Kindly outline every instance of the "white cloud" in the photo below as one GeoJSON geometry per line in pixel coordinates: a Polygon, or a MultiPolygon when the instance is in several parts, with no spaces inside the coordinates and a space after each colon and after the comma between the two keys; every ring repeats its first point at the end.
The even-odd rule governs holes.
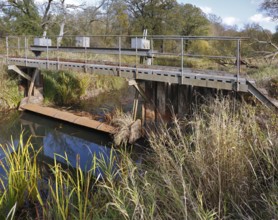
{"type": "Polygon", "coordinates": [[[213,12],[211,11],[213,11],[211,7],[206,6],[202,7],[203,6],[200,7],[202,11],[206,14],[209,14],[213,12]]]}
{"type": "Polygon", "coordinates": [[[249,18],[250,21],[258,23],[265,22],[271,22],[271,17],[267,17],[261,14],[256,14],[252,16],[249,18]]]}
{"type": "Polygon", "coordinates": [[[239,23],[240,20],[238,18],[232,17],[224,17],[223,19],[223,23],[230,26],[237,25],[235,24],[239,23]]]}

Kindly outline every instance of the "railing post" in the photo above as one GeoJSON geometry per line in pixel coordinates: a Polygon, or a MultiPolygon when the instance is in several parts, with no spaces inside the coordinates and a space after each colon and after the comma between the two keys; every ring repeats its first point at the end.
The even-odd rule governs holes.
{"type": "Polygon", "coordinates": [[[239,38],[237,41],[237,91],[239,91],[239,78],[241,65],[240,62],[241,64],[241,59],[240,50],[241,42],[239,38]]]}
{"type": "Polygon", "coordinates": [[[28,47],[27,49],[28,45],[27,38],[25,35],[25,44],[24,48],[25,58],[25,66],[27,66],[27,51],[28,47]]]}
{"type": "Polygon", "coordinates": [[[48,42],[49,38],[47,36],[46,40],[47,38],[47,44],[46,42],[47,48],[47,58],[46,69],[50,68],[49,67],[49,49],[48,42]]]}
{"type": "Polygon", "coordinates": [[[182,36],[181,41],[181,84],[183,84],[183,73],[184,59],[183,61],[184,57],[183,59],[184,55],[184,47],[183,43],[184,45],[183,38],[182,36]]]}
{"type": "Polygon", "coordinates": [[[120,35],[118,40],[119,48],[119,72],[118,74],[120,77],[121,73],[121,37],[120,35]]]}
{"type": "MultiPolygon", "coordinates": [[[[138,60],[137,62],[138,58],[138,44],[137,46],[138,41],[138,37],[136,35],[135,42],[136,56],[136,63],[135,67],[136,67],[135,75],[135,79],[137,79],[137,78],[138,66],[137,68],[138,60]]],[[[139,62],[140,64],[140,61],[139,62]]]]}
{"type": "Polygon", "coordinates": [[[59,47],[57,39],[59,38],[56,38],[56,42],[57,54],[57,70],[61,69],[60,68],[59,61],[59,47]]]}
{"type": "Polygon", "coordinates": [[[151,49],[151,65],[153,65],[153,55],[154,57],[153,52],[153,38],[150,39],[151,49]]]}
{"type": "Polygon", "coordinates": [[[6,64],[8,64],[9,50],[9,44],[8,39],[9,41],[8,36],[6,36],[6,64]]]}
{"type": "Polygon", "coordinates": [[[20,44],[20,38],[18,36],[18,43],[17,41],[18,45],[18,51],[19,53],[21,49],[20,44]]]}
{"type": "MultiPolygon", "coordinates": [[[[87,42],[86,40],[85,47],[85,59],[84,57],[85,61],[84,59],[84,67],[85,65],[84,69],[86,74],[87,72],[87,42]]],[[[85,37],[85,39],[86,39],[86,38],[85,37]]]]}

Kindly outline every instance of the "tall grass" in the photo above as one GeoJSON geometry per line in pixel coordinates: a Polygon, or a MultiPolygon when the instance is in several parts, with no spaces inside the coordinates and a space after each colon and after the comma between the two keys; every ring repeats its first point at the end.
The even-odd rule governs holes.
{"type": "MultiPolygon", "coordinates": [[[[42,174],[30,161],[36,162],[37,153],[25,154],[26,150],[19,150],[15,149],[13,153],[7,151],[7,158],[6,170],[11,184],[5,184],[3,180],[0,196],[0,208],[5,211],[0,213],[7,216],[16,203],[16,217],[25,210],[33,209],[31,204],[23,206],[23,195],[35,204],[37,212],[33,213],[33,218],[48,219],[276,219],[278,215],[277,191],[278,187],[278,137],[277,116],[264,109],[256,108],[244,104],[235,112],[233,104],[230,100],[217,100],[210,104],[203,106],[197,110],[191,119],[174,120],[171,126],[162,125],[148,134],[149,146],[142,155],[143,160],[139,163],[133,160],[132,154],[124,146],[118,150],[112,150],[109,160],[104,156],[92,158],[92,167],[84,171],[80,169],[78,155],[76,169],[73,169],[69,163],[63,166],[55,159],[53,164],[49,166],[48,181],[41,185],[42,174]],[[14,166],[18,160],[21,166],[14,166]],[[13,169],[18,171],[9,174],[13,169]]],[[[33,151],[29,144],[23,145],[33,151]]]]}
{"type": "MultiPolygon", "coordinates": [[[[26,205],[32,207],[37,200],[40,196],[38,189],[38,185],[40,177],[40,173],[37,164],[37,157],[40,151],[35,151],[29,140],[25,144],[23,140],[23,135],[20,135],[18,146],[13,143],[9,146],[0,146],[6,156],[4,160],[1,165],[5,172],[5,177],[1,177],[2,189],[2,196],[0,204],[0,212],[3,218],[7,216],[11,209],[21,210],[26,205]]],[[[19,211],[20,215],[22,213],[19,211]]]]}
{"type": "Polygon", "coordinates": [[[174,127],[170,129],[162,128],[158,134],[154,133],[150,134],[151,145],[157,155],[154,165],[158,165],[157,169],[162,176],[156,175],[161,184],[161,188],[167,189],[167,198],[162,193],[163,215],[175,211],[172,217],[177,219],[191,217],[203,219],[210,215],[220,218],[269,218],[278,217],[273,213],[264,211],[268,206],[261,197],[262,194],[277,187],[277,157],[278,151],[276,117],[274,125],[264,121],[257,122],[257,116],[255,110],[247,106],[238,113],[234,113],[229,103],[218,101],[211,106],[196,114],[193,121],[187,122],[183,126],[176,120],[174,127]],[[183,128],[191,129],[191,135],[184,135],[183,128]],[[167,206],[170,201],[174,208],[167,206]]]}
{"type": "Polygon", "coordinates": [[[23,96],[24,95],[20,94],[18,87],[18,80],[16,79],[11,78],[7,73],[7,70],[5,66],[0,64],[0,110],[12,109],[17,107],[20,101],[23,96]]]}

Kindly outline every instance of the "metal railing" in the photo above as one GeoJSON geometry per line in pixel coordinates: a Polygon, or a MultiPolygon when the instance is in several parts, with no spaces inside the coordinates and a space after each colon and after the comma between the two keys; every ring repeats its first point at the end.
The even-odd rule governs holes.
{"type": "Polygon", "coordinates": [[[145,36],[124,36],[112,35],[110,36],[100,35],[84,37],[89,41],[81,43],[81,47],[76,45],[76,36],[63,36],[62,44],[58,44],[57,36],[49,36],[45,39],[47,43],[51,39],[51,45],[48,43],[38,49],[42,50],[40,55],[31,52],[31,47],[35,47],[34,42],[35,37],[31,36],[17,37],[19,36],[6,36],[6,58],[13,57],[24,57],[26,64],[28,59],[45,59],[48,67],[50,61],[56,60],[57,64],[57,69],[59,69],[59,63],[63,60],[78,60],[85,63],[98,62],[109,62],[118,65],[120,75],[122,66],[131,65],[138,67],[144,59],[147,59],[149,64],[156,66],[162,65],[158,59],[165,58],[162,62],[163,67],[167,66],[167,59],[172,62],[170,66],[180,68],[181,80],[184,79],[183,75],[186,68],[188,68],[188,63],[185,57],[189,59],[228,59],[235,63],[237,79],[237,89],[241,70],[241,42],[247,38],[233,37],[218,37],[196,36],[149,36],[145,39],[145,36]],[[228,54],[219,54],[219,51],[213,49],[217,47],[223,49],[226,42],[229,48],[228,54]],[[139,42],[145,41],[141,39],[147,40],[148,46],[145,50],[139,42]],[[135,45],[132,45],[132,41],[135,41],[135,45]]]}

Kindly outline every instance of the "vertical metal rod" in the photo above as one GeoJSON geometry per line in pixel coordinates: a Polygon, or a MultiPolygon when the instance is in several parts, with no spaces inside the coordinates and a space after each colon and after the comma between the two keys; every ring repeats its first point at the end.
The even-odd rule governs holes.
{"type": "MultiPolygon", "coordinates": [[[[59,63],[59,48],[58,41],[56,42],[57,52],[57,70],[61,69],[60,68],[59,63]]],[[[58,39],[58,38],[57,37],[57,39],[58,39]]]]}
{"type": "Polygon", "coordinates": [[[184,59],[183,61],[184,57],[184,49],[183,42],[184,44],[183,40],[183,36],[181,39],[181,84],[183,84],[183,73],[184,59]]]}
{"type": "Polygon", "coordinates": [[[241,68],[240,64],[241,60],[240,50],[241,42],[239,38],[237,41],[237,91],[239,91],[239,82],[240,68],[241,68]]]}
{"type": "Polygon", "coordinates": [[[17,41],[18,45],[18,52],[20,52],[20,48],[21,50],[20,45],[20,38],[18,36],[18,43],[17,41]]]}
{"type": "MultiPolygon", "coordinates": [[[[87,72],[87,44],[86,46],[87,42],[86,40],[85,45],[85,59],[84,57],[85,61],[84,60],[85,69],[84,67],[86,74],[87,72]]],[[[83,38],[86,39],[88,38],[83,38]]]]}
{"type": "Polygon", "coordinates": [[[136,70],[137,68],[137,59],[138,55],[137,52],[138,54],[137,41],[137,36],[135,39],[136,44],[135,42],[136,47],[135,45],[136,51],[136,55],[135,60],[136,70]]]}
{"type": "Polygon", "coordinates": [[[47,62],[46,69],[48,69],[49,65],[49,54],[48,41],[48,37],[46,38],[47,52],[47,62]]]}
{"type": "Polygon", "coordinates": [[[137,80],[137,71],[138,73],[137,66],[138,53],[138,49],[137,42],[138,38],[136,36],[135,40],[136,52],[136,63],[135,67],[136,65],[135,77],[137,80]]]}
{"type": "Polygon", "coordinates": [[[119,36],[119,77],[121,74],[121,36],[119,36]]]}
{"type": "Polygon", "coordinates": [[[8,36],[6,38],[6,64],[8,64],[9,51],[9,47],[8,36]]]}
{"type": "Polygon", "coordinates": [[[24,46],[25,50],[25,66],[27,66],[27,45],[28,47],[27,43],[27,39],[25,36],[25,48],[24,46]]]}
{"type": "Polygon", "coordinates": [[[150,39],[151,47],[151,65],[153,65],[153,38],[150,39]]]}

